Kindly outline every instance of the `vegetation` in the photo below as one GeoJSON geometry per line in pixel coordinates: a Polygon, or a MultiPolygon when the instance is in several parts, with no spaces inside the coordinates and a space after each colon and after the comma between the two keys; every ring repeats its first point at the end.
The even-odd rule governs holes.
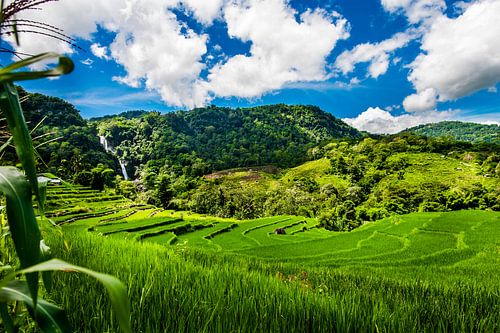
{"type": "MultiPolygon", "coordinates": [[[[245,221],[239,221],[158,209],[152,206],[138,206],[132,201],[121,198],[107,200],[107,194],[81,187],[49,186],[48,198],[65,195],[76,199],[85,194],[76,207],[87,207],[85,212],[77,210],[74,204],[54,206],[47,214],[54,222],[64,225],[65,239],[54,235],[47,241],[58,256],[117,276],[129,282],[134,330],[146,331],[290,331],[294,330],[326,332],[331,331],[497,331],[500,327],[496,256],[500,223],[500,213],[474,210],[440,213],[430,212],[391,217],[367,224],[351,232],[333,232],[319,228],[317,220],[294,216],[281,216],[245,221]],[[157,239],[141,238],[136,236],[158,232],[157,239]],[[285,234],[274,234],[278,228],[285,229],[285,234]]],[[[95,284],[77,276],[57,275],[52,298],[70,310],[70,320],[79,325],[81,332],[114,331],[118,328],[113,321],[94,321],[81,318],[103,318],[102,310],[108,301],[95,291],[95,284]],[[68,299],[58,286],[74,289],[78,302],[68,299]],[[87,307],[89,300],[97,301],[103,308],[87,307]]]]}
{"type": "Polygon", "coordinates": [[[214,171],[238,167],[258,166],[271,164],[283,167],[295,166],[307,160],[309,149],[323,144],[333,139],[360,137],[360,133],[332,115],[312,106],[271,105],[252,108],[242,108],[232,109],[213,106],[206,108],[200,108],[185,112],[181,111],[163,114],[153,112],[143,113],[137,112],[111,118],[94,119],[94,123],[99,129],[99,134],[105,136],[120,158],[126,161],[129,174],[135,174],[137,168],[144,164],[144,179],[160,171],[172,172],[177,175],[200,176],[214,171]]]}
{"type": "Polygon", "coordinates": [[[449,137],[455,140],[475,143],[488,142],[493,142],[500,143],[500,126],[494,124],[490,125],[486,125],[474,123],[470,123],[455,121],[444,121],[444,122],[422,125],[405,130],[408,132],[431,137],[449,137]]]}
{"type": "MultiPolygon", "coordinates": [[[[38,220],[44,217],[47,182],[38,180],[36,169],[34,145],[21,108],[19,96],[13,81],[31,80],[68,74],[75,68],[70,59],[53,53],[44,53],[23,59],[0,69],[0,109],[7,125],[8,131],[2,131],[7,140],[0,148],[2,154],[10,143],[14,144],[15,152],[23,171],[15,167],[7,166],[0,166],[0,202],[6,206],[0,206],[0,306],[1,330],[11,333],[33,326],[32,322],[27,321],[29,315],[38,328],[45,332],[70,332],[71,328],[67,320],[63,309],[40,298],[40,271],[42,276],[45,291],[50,292],[52,285],[52,278],[50,271],[69,271],[83,273],[95,278],[106,288],[115,311],[117,321],[124,332],[131,332],[126,290],[123,284],[116,278],[58,260],[51,260],[50,248],[44,243],[38,220]],[[52,59],[58,59],[58,65],[42,71],[22,71],[23,68],[52,59]],[[33,195],[35,198],[38,217],[34,214],[33,195]],[[25,311],[20,305],[25,305],[25,311]]],[[[13,19],[15,14],[27,10],[34,9],[50,0],[11,1],[5,8],[2,0],[0,7],[0,34],[12,34],[18,44],[17,26],[31,26],[43,31],[49,31],[48,36],[54,36],[54,27],[47,28],[43,23],[34,21],[13,19]],[[7,26],[9,31],[3,31],[7,26]]],[[[60,33],[58,39],[64,41],[65,35],[60,33]]]]}
{"type": "Polygon", "coordinates": [[[235,217],[241,219],[280,215],[299,215],[307,217],[318,217],[323,226],[333,230],[350,230],[367,221],[372,221],[395,214],[405,214],[410,212],[443,211],[466,209],[487,209],[500,210],[500,160],[496,146],[482,147],[425,138],[407,134],[377,139],[365,138],[356,143],[338,142],[327,145],[320,150],[324,157],[290,169],[279,170],[262,168],[237,169],[214,173],[196,180],[170,175],[160,176],[161,182],[152,196],[161,199],[153,203],[161,204],[165,207],[194,211],[199,213],[223,217],[235,217]]]}
{"type": "MultiPolygon", "coordinates": [[[[195,332],[292,332],[365,332],[500,331],[499,273],[498,256],[500,245],[500,165],[498,128],[454,123],[422,127],[392,136],[365,136],[317,107],[277,105],[240,109],[210,107],[162,115],[155,112],[131,111],[86,122],[72,105],[58,98],[28,93],[11,82],[65,74],[73,68],[71,60],[48,52],[0,69],[0,109],[6,125],[0,128],[2,164],[0,174],[0,332],[69,332],[73,326],[79,332],[195,332]],[[41,72],[18,71],[45,58],[59,58],[58,66],[41,72]],[[80,266],[53,259],[52,254],[80,266]],[[421,129],[430,137],[414,134],[421,129]],[[127,180],[126,173],[134,175],[134,181],[127,180]],[[101,292],[103,285],[110,297],[101,292]]],[[[1,8],[0,34],[8,27],[16,37],[17,26],[30,26],[34,33],[57,33],[60,41],[72,43],[72,39],[40,22],[12,19],[17,10],[28,9],[53,0],[21,0],[1,8]]]]}

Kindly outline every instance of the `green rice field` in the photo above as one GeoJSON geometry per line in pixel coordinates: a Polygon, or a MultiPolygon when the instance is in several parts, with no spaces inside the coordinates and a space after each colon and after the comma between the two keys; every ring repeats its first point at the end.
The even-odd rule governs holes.
{"type": "MultiPolygon", "coordinates": [[[[447,332],[499,332],[500,325],[500,213],[474,210],[437,213],[416,213],[392,217],[366,224],[350,232],[331,232],[319,227],[315,219],[293,216],[278,216],[245,221],[230,220],[181,212],[164,211],[152,206],[137,204],[122,197],[78,187],[56,186],[48,188],[49,209],[46,217],[62,228],[62,234],[46,227],[46,239],[56,257],[117,276],[127,285],[132,306],[132,322],[136,332],[447,332]]],[[[81,276],[69,274],[56,274],[55,284],[72,289],[72,293],[57,292],[65,288],[55,288],[49,297],[67,309],[71,321],[78,332],[118,332],[117,324],[111,313],[107,297],[93,281],[81,276]]]]}

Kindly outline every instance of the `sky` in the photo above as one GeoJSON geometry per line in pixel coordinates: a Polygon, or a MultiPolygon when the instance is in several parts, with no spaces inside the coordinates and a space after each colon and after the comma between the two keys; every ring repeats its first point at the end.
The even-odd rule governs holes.
{"type": "MultiPolygon", "coordinates": [[[[279,103],[316,105],[359,129],[375,133],[394,133],[415,125],[446,120],[457,120],[500,124],[500,0],[446,1],[442,0],[126,0],[89,1],[85,0],[61,0],[44,4],[41,10],[25,12],[23,18],[43,22],[61,29],[74,39],[79,48],[38,34],[22,34],[19,47],[11,40],[2,40],[19,53],[34,54],[47,51],[56,51],[72,58],[76,66],[72,74],[57,79],[26,82],[21,84],[26,90],[63,98],[74,104],[86,118],[140,109],[161,111],[184,110],[211,105],[241,107],[279,103]]],[[[16,59],[5,53],[0,56],[2,66],[16,59]]]]}

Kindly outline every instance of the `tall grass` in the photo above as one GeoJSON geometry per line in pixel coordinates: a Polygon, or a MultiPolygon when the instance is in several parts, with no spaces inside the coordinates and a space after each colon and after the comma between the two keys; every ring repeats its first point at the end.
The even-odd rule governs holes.
{"type": "MultiPolygon", "coordinates": [[[[133,326],[136,332],[233,332],[336,332],[372,331],[389,332],[484,331],[492,332],[500,330],[500,305],[498,297],[498,286],[448,279],[442,270],[440,279],[425,278],[430,272],[423,269],[417,274],[411,275],[409,271],[386,275],[390,270],[368,268],[344,269],[312,268],[308,269],[291,264],[272,263],[202,250],[168,248],[151,244],[104,238],[90,233],[75,232],[66,234],[70,250],[65,249],[64,243],[58,235],[51,235],[48,240],[58,257],[114,275],[127,282],[132,303],[133,326]]],[[[82,276],[64,274],[56,276],[54,300],[63,304],[69,311],[71,320],[79,332],[114,332],[118,329],[114,320],[107,320],[107,298],[100,293],[97,285],[82,276]],[[72,295],[57,290],[72,289],[72,295]],[[100,306],[87,306],[96,303],[100,306]]]]}

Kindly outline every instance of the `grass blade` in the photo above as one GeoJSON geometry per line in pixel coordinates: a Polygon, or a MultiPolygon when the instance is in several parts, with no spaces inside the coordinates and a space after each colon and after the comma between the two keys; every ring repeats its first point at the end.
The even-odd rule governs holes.
{"type": "Polygon", "coordinates": [[[0,107],[5,116],[15,144],[16,152],[21,162],[23,168],[38,199],[38,190],[36,168],[35,158],[33,152],[33,145],[29,131],[27,127],[19,101],[17,90],[12,83],[2,83],[0,86],[0,107]]]}
{"type": "Polygon", "coordinates": [[[38,208],[39,214],[43,217],[45,214],[45,206],[47,194],[47,187],[48,183],[47,179],[42,181],[38,180],[38,191],[39,195],[38,204],[38,208]]]}
{"type": "Polygon", "coordinates": [[[72,332],[70,325],[66,317],[64,310],[56,306],[41,299],[36,304],[36,311],[35,309],[33,300],[30,295],[28,286],[25,281],[18,280],[14,280],[0,290],[0,302],[21,301],[25,303],[33,317],[37,321],[38,325],[42,331],[58,333],[72,332]]]}
{"type": "Polygon", "coordinates": [[[10,138],[0,147],[0,152],[1,152],[7,148],[11,143],[13,138],[12,137],[8,137],[10,138]]]}
{"type": "Polygon", "coordinates": [[[113,276],[93,271],[89,269],[73,265],[57,259],[52,259],[21,271],[18,273],[28,273],[50,271],[54,271],[77,272],[86,274],[98,280],[106,289],[110,297],[112,306],[116,315],[118,321],[123,332],[128,333],[132,332],[130,321],[130,307],[127,294],[127,290],[124,284],[119,280],[113,276]]]}
{"type": "Polygon", "coordinates": [[[15,333],[15,327],[12,318],[10,317],[7,304],[0,303],[0,317],[2,318],[2,322],[4,326],[4,327],[8,333],[15,333]]]}
{"type": "Polygon", "coordinates": [[[55,53],[49,52],[47,53],[43,53],[14,63],[4,68],[0,69],[0,82],[9,82],[26,80],[30,80],[63,75],[72,72],[74,68],[74,63],[68,58],[55,53]],[[58,65],[50,69],[42,71],[14,72],[15,70],[35,64],[35,63],[49,59],[55,59],[56,57],[59,61],[58,65]]]}
{"type": "MultiPolygon", "coordinates": [[[[23,173],[14,167],[0,167],[0,191],[5,194],[7,203],[6,207],[9,226],[16,250],[21,263],[21,267],[25,268],[39,263],[40,257],[40,245],[41,237],[40,233],[32,205],[32,197],[31,188],[23,173]]],[[[36,303],[38,288],[38,273],[34,272],[26,276],[35,305],[36,303]]]]}

